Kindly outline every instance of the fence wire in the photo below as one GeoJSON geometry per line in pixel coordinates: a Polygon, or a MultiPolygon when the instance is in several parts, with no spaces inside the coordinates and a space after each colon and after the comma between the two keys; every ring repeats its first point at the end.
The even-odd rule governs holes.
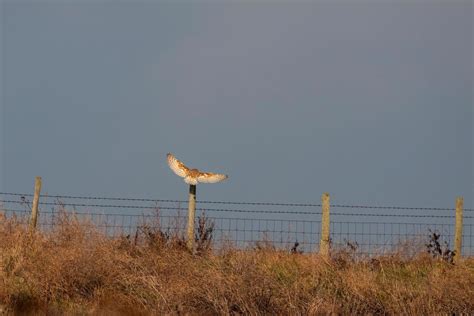
{"type": "MultiPolygon", "coordinates": [[[[333,204],[331,208],[330,241],[333,249],[349,250],[362,254],[370,255],[396,251],[423,251],[433,233],[440,234],[445,247],[452,249],[454,245],[454,232],[455,208],[383,206],[333,204]]],[[[227,201],[197,201],[197,215],[195,227],[199,227],[199,220],[205,218],[205,226],[212,229],[212,241],[215,248],[230,244],[240,248],[257,247],[263,243],[278,248],[306,252],[318,251],[321,227],[321,204],[306,203],[231,202],[227,201]],[[228,205],[231,207],[216,208],[211,206],[217,204],[228,205]]],[[[66,214],[72,214],[84,225],[92,225],[109,236],[114,237],[133,237],[144,227],[162,232],[166,234],[184,236],[187,218],[187,201],[162,199],[120,198],[59,195],[45,195],[40,198],[40,206],[38,226],[45,231],[55,229],[64,223],[62,216],[66,214]]],[[[30,214],[32,194],[0,192],[0,211],[7,218],[15,217],[19,222],[26,223],[30,214]]],[[[469,256],[474,255],[473,231],[474,221],[471,213],[474,209],[464,209],[463,240],[462,254],[469,256]]]]}

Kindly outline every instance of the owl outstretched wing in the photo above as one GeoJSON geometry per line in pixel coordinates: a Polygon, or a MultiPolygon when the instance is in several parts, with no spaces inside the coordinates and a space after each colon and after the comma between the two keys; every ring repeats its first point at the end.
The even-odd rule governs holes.
{"type": "Polygon", "coordinates": [[[182,162],[177,159],[170,153],[168,153],[167,156],[168,165],[174,173],[181,177],[186,177],[189,171],[189,168],[185,166],[182,162]]]}
{"type": "Polygon", "coordinates": [[[228,176],[224,174],[210,173],[200,172],[200,173],[197,178],[198,182],[205,183],[216,183],[224,180],[228,178],[228,176]]]}

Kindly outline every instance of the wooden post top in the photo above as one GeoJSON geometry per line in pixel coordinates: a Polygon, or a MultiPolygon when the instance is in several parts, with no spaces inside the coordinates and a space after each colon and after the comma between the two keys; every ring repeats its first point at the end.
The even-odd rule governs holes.
{"type": "Polygon", "coordinates": [[[460,196],[456,198],[456,208],[458,209],[463,208],[463,197],[460,196]]]}

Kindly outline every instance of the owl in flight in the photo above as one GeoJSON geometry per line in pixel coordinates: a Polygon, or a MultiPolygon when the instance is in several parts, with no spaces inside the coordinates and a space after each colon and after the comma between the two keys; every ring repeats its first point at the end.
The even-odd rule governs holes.
{"type": "Polygon", "coordinates": [[[186,166],[180,161],[174,157],[171,153],[167,153],[167,158],[168,164],[172,171],[179,176],[182,177],[187,184],[195,185],[199,183],[216,183],[224,180],[228,178],[228,176],[223,174],[212,173],[202,172],[197,169],[191,169],[186,166]]]}

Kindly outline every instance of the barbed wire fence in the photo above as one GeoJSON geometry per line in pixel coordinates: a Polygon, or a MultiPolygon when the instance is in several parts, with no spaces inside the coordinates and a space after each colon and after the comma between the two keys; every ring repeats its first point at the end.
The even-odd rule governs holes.
{"type": "MultiPolygon", "coordinates": [[[[276,248],[307,252],[318,251],[321,237],[321,204],[298,203],[209,201],[197,201],[197,221],[206,217],[206,224],[212,226],[213,246],[217,248],[229,243],[240,248],[255,247],[264,242],[276,248]]],[[[455,235],[455,208],[414,207],[360,205],[331,204],[330,241],[332,249],[348,247],[356,249],[357,253],[368,255],[385,253],[404,248],[419,252],[433,232],[439,234],[448,247],[453,247],[455,235]]],[[[59,195],[40,195],[38,227],[46,231],[50,230],[61,224],[59,215],[63,212],[71,214],[84,223],[89,222],[110,237],[131,236],[136,235],[139,229],[147,226],[164,232],[184,235],[186,225],[187,201],[180,200],[59,195]]],[[[14,217],[26,224],[30,214],[33,194],[0,192],[0,212],[6,217],[14,217]]],[[[474,222],[474,209],[464,209],[462,241],[462,254],[466,256],[474,256],[473,230],[474,222]]]]}

